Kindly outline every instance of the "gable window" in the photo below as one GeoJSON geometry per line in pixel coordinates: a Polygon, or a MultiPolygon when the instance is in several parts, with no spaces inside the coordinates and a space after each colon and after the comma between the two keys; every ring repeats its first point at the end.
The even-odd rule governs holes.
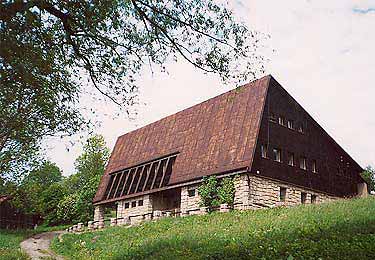
{"type": "Polygon", "coordinates": [[[277,123],[277,119],[275,115],[276,114],[271,113],[269,117],[269,120],[272,122],[277,123]]]}
{"type": "Polygon", "coordinates": [[[317,200],[317,195],[313,195],[312,193],[311,198],[311,204],[315,204],[317,200]]]}
{"type": "Polygon", "coordinates": [[[287,126],[288,128],[293,130],[294,128],[294,121],[290,120],[288,120],[287,126]]]}
{"type": "Polygon", "coordinates": [[[273,157],[274,161],[281,162],[281,151],[280,149],[274,148],[273,151],[273,157]]]}
{"type": "Polygon", "coordinates": [[[306,157],[301,157],[300,160],[300,169],[306,170],[307,169],[306,164],[306,157]]]}
{"type": "Polygon", "coordinates": [[[268,158],[267,150],[268,150],[266,145],[261,145],[261,154],[262,158],[268,158]]]}
{"type": "Polygon", "coordinates": [[[124,209],[129,208],[129,202],[126,202],[124,207],[126,208],[124,209]]]}
{"type": "Polygon", "coordinates": [[[301,203],[304,204],[306,203],[307,197],[307,193],[302,192],[301,195],[301,203]]]}
{"type": "Polygon", "coordinates": [[[139,200],[138,202],[138,206],[143,206],[143,200],[139,200]]]}
{"type": "Polygon", "coordinates": [[[288,165],[290,166],[294,166],[295,164],[294,153],[288,152],[288,165]]]}
{"type": "Polygon", "coordinates": [[[189,189],[188,192],[188,197],[194,197],[195,195],[195,189],[189,189]]]}
{"type": "Polygon", "coordinates": [[[302,124],[300,126],[299,124],[298,132],[303,133],[304,133],[304,128],[302,124]]]}
{"type": "Polygon", "coordinates": [[[283,187],[280,187],[280,192],[279,197],[281,202],[285,202],[286,200],[286,195],[287,189],[283,187]]]}
{"type": "Polygon", "coordinates": [[[312,171],[313,173],[317,173],[317,169],[316,160],[313,160],[312,163],[312,171]]]}
{"type": "Polygon", "coordinates": [[[136,201],[132,201],[131,203],[131,207],[136,207],[136,201]]]}
{"type": "Polygon", "coordinates": [[[285,126],[285,118],[281,116],[279,116],[279,124],[283,126],[285,126]]]}

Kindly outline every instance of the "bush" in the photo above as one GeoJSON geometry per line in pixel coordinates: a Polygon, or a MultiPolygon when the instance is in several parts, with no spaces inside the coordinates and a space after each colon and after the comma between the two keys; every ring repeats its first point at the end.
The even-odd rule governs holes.
{"type": "Polygon", "coordinates": [[[220,185],[217,191],[218,199],[220,204],[224,204],[233,205],[234,201],[235,191],[235,187],[233,178],[229,177],[225,177],[227,178],[222,179],[220,183],[220,185]]]}
{"type": "Polygon", "coordinates": [[[227,177],[219,181],[217,180],[216,176],[211,176],[209,177],[204,177],[202,184],[198,187],[198,192],[201,198],[200,205],[211,208],[217,206],[221,204],[226,204],[233,205],[235,192],[234,180],[230,177],[227,177]]]}
{"type": "Polygon", "coordinates": [[[200,206],[208,207],[210,208],[215,206],[219,206],[220,204],[218,200],[217,191],[217,180],[216,176],[211,176],[209,177],[204,177],[203,180],[202,184],[199,186],[198,191],[199,194],[201,199],[200,204],[200,206]]]}

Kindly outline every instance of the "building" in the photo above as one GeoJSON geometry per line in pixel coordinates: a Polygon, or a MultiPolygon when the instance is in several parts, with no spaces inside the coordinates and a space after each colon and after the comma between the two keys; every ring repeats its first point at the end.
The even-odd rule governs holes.
{"type": "Polygon", "coordinates": [[[150,219],[161,211],[178,212],[183,215],[199,213],[199,196],[197,188],[203,176],[214,175],[220,177],[236,175],[235,183],[236,189],[234,208],[241,209],[250,209],[272,207],[281,204],[289,205],[320,202],[367,193],[367,187],[360,175],[362,169],[288,93],[272,76],[266,76],[260,79],[128,133],[118,138],[94,200],[95,210],[94,221],[103,217],[103,207],[117,204],[117,217],[135,220],[150,219]]]}

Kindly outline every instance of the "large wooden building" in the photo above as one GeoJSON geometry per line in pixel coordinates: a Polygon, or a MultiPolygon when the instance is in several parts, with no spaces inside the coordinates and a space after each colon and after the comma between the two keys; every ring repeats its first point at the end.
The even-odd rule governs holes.
{"type": "Polygon", "coordinates": [[[236,175],[235,208],[249,209],[275,206],[281,203],[292,204],[320,202],[338,198],[355,196],[359,193],[366,193],[366,185],[360,175],[362,169],[308,113],[287,92],[272,76],[266,76],[260,79],[128,133],[118,138],[94,200],[96,221],[103,216],[103,207],[117,204],[117,216],[136,220],[152,218],[154,212],[166,211],[179,212],[184,215],[199,212],[199,195],[196,189],[204,176],[215,175],[219,177],[236,175]]]}

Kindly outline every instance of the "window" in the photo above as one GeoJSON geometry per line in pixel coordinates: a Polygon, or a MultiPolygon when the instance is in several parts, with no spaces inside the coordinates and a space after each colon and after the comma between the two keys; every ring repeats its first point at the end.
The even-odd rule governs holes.
{"type": "Polygon", "coordinates": [[[317,173],[317,169],[316,162],[314,159],[312,162],[312,171],[313,173],[317,173]]]}
{"type": "Polygon", "coordinates": [[[281,162],[281,153],[280,149],[274,148],[273,151],[273,155],[274,157],[273,156],[274,161],[281,162]]]}
{"type": "Polygon", "coordinates": [[[295,153],[290,153],[289,151],[288,156],[288,165],[293,166],[295,165],[294,154],[295,153]]]}
{"type": "Polygon", "coordinates": [[[132,201],[131,203],[131,207],[136,207],[136,201],[132,201]]]}
{"type": "Polygon", "coordinates": [[[279,124],[285,126],[285,118],[281,116],[279,118],[279,124]]]}
{"type": "Polygon", "coordinates": [[[139,200],[138,202],[138,206],[143,206],[143,200],[139,200]]]}
{"type": "Polygon", "coordinates": [[[279,194],[280,200],[281,202],[285,202],[286,200],[286,193],[287,189],[283,187],[280,187],[280,196],[279,194]]]}
{"type": "Polygon", "coordinates": [[[290,120],[289,119],[287,124],[288,128],[293,130],[294,128],[294,121],[290,120]]]}
{"type": "Polygon", "coordinates": [[[194,197],[195,195],[195,189],[189,189],[188,192],[188,197],[194,197]]]}
{"type": "Polygon", "coordinates": [[[129,208],[129,202],[126,202],[125,205],[125,209],[128,208],[129,208]]]}
{"type": "Polygon", "coordinates": [[[317,195],[313,195],[312,193],[311,198],[311,204],[315,204],[317,200],[317,195]]]}
{"type": "Polygon", "coordinates": [[[302,192],[301,195],[301,203],[304,204],[306,203],[307,197],[307,193],[302,192]]]}
{"type": "Polygon", "coordinates": [[[261,145],[261,154],[262,158],[268,158],[267,150],[268,150],[266,145],[261,145]]]}
{"type": "Polygon", "coordinates": [[[299,126],[298,130],[300,133],[304,133],[304,128],[302,124],[300,125],[299,126]]]}
{"type": "Polygon", "coordinates": [[[306,168],[306,158],[305,157],[301,157],[300,160],[300,168],[304,170],[306,170],[307,166],[306,168]]]}
{"type": "Polygon", "coordinates": [[[276,114],[271,113],[269,117],[269,120],[272,122],[277,123],[277,119],[275,115],[276,114]]]}

